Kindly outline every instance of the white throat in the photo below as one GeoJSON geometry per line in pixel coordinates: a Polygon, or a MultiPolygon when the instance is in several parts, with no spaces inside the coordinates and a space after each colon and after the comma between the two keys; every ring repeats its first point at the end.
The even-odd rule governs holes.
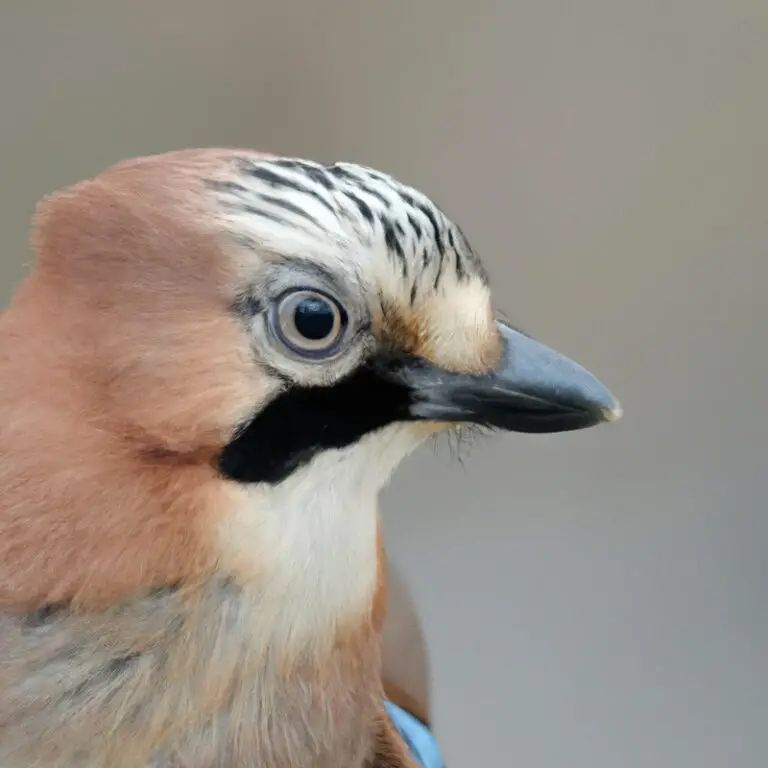
{"type": "Polygon", "coordinates": [[[386,427],[345,449],[325,451],[278,485],[255,485],[241,490],[235,514],[228,517],[222,529],[222,553],[226,562],[235,563],[237,572],[250,581],[258,598],[256,613],[261,632],[269,627],[274,641],[293,646],[324,639],[331,640],[339,626],[363,616],[370,610],[376,586],[377,568],[376,544],[378,519],[378,495],[400,461],[424,439],[424,429],[403,423],[386,427]]]}

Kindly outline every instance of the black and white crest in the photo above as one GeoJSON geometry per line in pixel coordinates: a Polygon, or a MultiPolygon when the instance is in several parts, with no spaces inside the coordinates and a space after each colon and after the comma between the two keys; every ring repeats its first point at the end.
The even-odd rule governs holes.
{"type": "Polygon", "coordinates": [[[227,216],[236,225],[236,235],[247,244],[280,252],[295,246],[297,256],[306,253],[315,258],[321,255],[318,251],[328,248],[337,253],[356,251],[359,259],[374,258],[377,252],[385,254],[394,272],[408,285],[412,303],[421,291],[439,291],[444,281],[460,283],[473,278],[487,284],[486,272],[460,228],[427,196],[374,169],[351,163],[321,164],[305,160],[284,158],[264,160],[240,158],[237,179],[213,182],[227,216]],[[258,221],[258,227],[243,226],[245,219],[258,221]]]}

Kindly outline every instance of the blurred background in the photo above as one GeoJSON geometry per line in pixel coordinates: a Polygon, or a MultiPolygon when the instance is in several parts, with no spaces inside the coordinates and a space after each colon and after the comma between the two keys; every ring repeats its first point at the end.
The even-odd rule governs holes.
{"type": "Polygon", "coordinates": [[[618,425],[552,437],[506,436],[475,444],[458,465],[449,450],[424,450],[403,467],[383,500],[391,557],[420,617],[429,653],[435,729],[449,766],[523,766],[539,768],[759,768],[768,756],[768,473],[766,464],[768,312],[768,4],[763,0],[506,0],[322,0],[165,0],[34,2],[3,3],[0,13],[0,205],[2,300],[6,299],[26,269],[29,219],[40,196],[129,156],[188,146],[235,145],[329,161],[357,161],[386,170],[433,196],[462,226],[490,269],[499,308],[524,329],[582,362],[614,390],[626,409],[618,425]]]}

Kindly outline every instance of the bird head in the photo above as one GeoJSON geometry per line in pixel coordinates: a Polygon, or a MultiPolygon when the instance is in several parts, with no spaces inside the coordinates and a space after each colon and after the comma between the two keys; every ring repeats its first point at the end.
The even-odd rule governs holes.
{"type": "MultiPolygon", "coordinates": [[[[461,229],[427,196],[375,169],[344,163],[330,165],[229,150],[189,150],[124,162],[46,199],[38,209],[35,237],[37,264],[6,312],[4,380],[14,381],[5,403],[15,408],[1,444],[18,446],[22,435],[57,432],[59,457],[48,468],[48,484],[61,475],[74,487],[99,463],[138,461],[200,474],[197,490],[214,479],[262,491],[264,500],[292,494],[376,493],[400,460],[431,434],[457,425],[474,424],[508,431],[549,433],[586,428],[620,417],[619,403],[593,376],[571,360],[496,318],[486,272],[461,229]]],[[[41,461],[39,443],[24,466],[41,461]]],[[[122,494],[141,496],[134,486],[123,484],[122,494]]]]}

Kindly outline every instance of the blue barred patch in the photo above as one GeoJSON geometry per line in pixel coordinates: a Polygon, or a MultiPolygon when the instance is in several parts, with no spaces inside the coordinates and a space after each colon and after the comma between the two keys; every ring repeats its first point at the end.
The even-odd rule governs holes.
{"type": "Polygon", "coordinates": [[[386,706],[394,725],[404,740],[409,746],[413,756],[423,768],[444,768],[439,748],[434,737],[428,728],[420,721],[409,713],[391,702],[386,702],[386,706]]]}

